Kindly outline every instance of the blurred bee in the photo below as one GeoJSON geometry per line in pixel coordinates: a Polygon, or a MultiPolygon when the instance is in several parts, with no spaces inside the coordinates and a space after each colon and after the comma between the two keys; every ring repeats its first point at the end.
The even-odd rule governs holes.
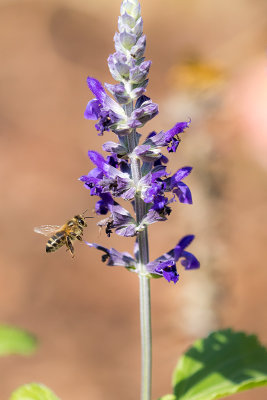
{"type": "Polygon", "coordinates": [[[86,218],[93,218],[91,217],[86,217],[82,214],[83,215],[77,215],[63,225],[62,226],[54,225],[43,225],[39,227],[35,227],[34,230],[36,232],[50,237],[46,245],[46,253],[54,252],[61,247],[65,245],[70,252],[73,258],[74,256],[74,249],[72,241],[77,239],[82,241],[83,229],[88,226],[85,221],[86,218]]]}

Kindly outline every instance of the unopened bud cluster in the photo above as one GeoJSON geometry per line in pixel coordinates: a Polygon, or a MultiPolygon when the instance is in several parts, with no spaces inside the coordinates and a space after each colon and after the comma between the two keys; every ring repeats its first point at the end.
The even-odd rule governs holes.
{"type": "Polygon", "coordinates": [[[140,4],[135,1],[122,2],[121,11],[121,15],[118,21],[118,32],[115,33],[114,39],[116,52],[108,57],[108,62],[109,70],[114,79],[121,83],[119,84],[106,86],[115,98],[121,104],[127,104],[137,99],[143,94],[148,83],[147,77],[151,63],[150,61],[145,61],[143,57],[145,51],[146,41],[145,35],[143,35],[143,21],[140,12],[140,4]]]}

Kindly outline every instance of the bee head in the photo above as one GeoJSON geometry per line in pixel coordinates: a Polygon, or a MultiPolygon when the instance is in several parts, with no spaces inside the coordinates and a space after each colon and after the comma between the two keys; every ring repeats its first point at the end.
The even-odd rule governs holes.
{"type": "Polygon", "coordinates": [[[81,215],[78,215],[74,216],[74,220],[75,218],[76,220],[77,221],[79,226],[84,227],[88,226],[87,225],[85,222],[85,217],[84,217],[81,215]]]}

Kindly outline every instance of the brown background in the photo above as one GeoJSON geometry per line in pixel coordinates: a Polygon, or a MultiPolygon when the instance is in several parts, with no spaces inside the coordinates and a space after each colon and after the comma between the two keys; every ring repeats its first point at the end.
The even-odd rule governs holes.
{"type": "MultiPolygon", "coordinates": [[[[59,397],[65,400],[104,399],[135,399],[139,397],[139,348],[138,278],[119,268],[109,268],[100,262],[100,253],[77,242],[75,260],[62,250],[50,255],[45,254],[45,238],[35,234],[32,227],[43,224],[62,224],[76,213],[93,208],[94,202],[77,178],[91,169],[87,156],[87,149],[101,150],[101,144],[106,140],[114,140],[113,133],[98,138],[92,123],[83,118],[84,107],[91,97],[85,79],[89,74],[104,82],[112,82],[105,60],[112,51],[120,0],[81,0],[21,1],[1,0],[0,5],[0,109],[1,217],[0,314],[2,322],[16,325],[35,333],[41,342],[38,352],[32,357],[7,357],[0,360],[0,399],[7,399],[10,393],[21,384],[34,381],[42,382],[52,388],[59,397]]],[[[266,160],[267,148],[266,1],[226,0],[220,3],[209,0],[146,0],[141,3],[147,42],[147,58],[153,60],[148,95],[159,105],[161,114],[142,131],[169,129],[175,122],[192,118],[191,128],[187,132],[177,154],[172,157],[170,164],[172,171],[186,164],[195,167],[187,181],[193,193],[194,206],[176,204],[170,221],[150,226],[151,260],[170,249],[183,234],[194,233],[197,239],[190,249],[201,259],[201,270],[185,273],[180,267],[181,279],[177,285],[170,285],[164,280],[152,281],[153,359],[153,399],[171,391],[170,376],[178,357],[196,338],[218,328],[229,327],[258,334],[262,342],[267,346],[266,285],[267,201],[266,160]]],[[[132,241],[114,236],[108,240],[96,227],[97,217],[85,232],[85,238],[119,250],[132,251],[132,241]]],[[[236,399],[266,399],[267,389],[261,388],[252,392],[237,394],[236,399]]]]}

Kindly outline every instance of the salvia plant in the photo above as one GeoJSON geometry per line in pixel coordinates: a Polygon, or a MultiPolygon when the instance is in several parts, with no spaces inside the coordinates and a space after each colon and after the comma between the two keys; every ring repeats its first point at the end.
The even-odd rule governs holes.
{"type": "Polygon", "coordinates": [[[199,268],[199,262],[195,256],[186,250],[194,238],[194,235],[188,235],[179,240],[173,248],[153,261],[149,261],[148,228],[150,224],[167,220],[171,213],[171,206],[176,202],[192,204],[191,191],[184,181],[193,168],[187,166],[179,169],[172,175],[167,170],[168,158],[161,152],[166,146],[168,153],[175,153],[178,148],[181,134],[189,127],[189,121],[177,123],[168,131],[152,132],[144,139],[139,132],[142,127],[158,114],[158,105],[145,95],[148,82],[148,77],[151,61],[145,60],[146,37],[143,33],[143,23],[140,6],[138,0],[124,0],[121,6],[121,14],[118,21],[118,31],[114,35],[115,53],[108,57],[108,65],[111,75],[119,83],[102,85],[98,80],[92,77],[87,77],[87,84],[94,97],[88,103],[84,114],[86,119],[98,121],[94,126],[101,136],[106,132],[114,132],[117,138],[117,142],[109,141],[103,145],[103,150],[109,154],[105,157],[95,151],[88,151],[89,158],[96,165],[88,174],[79,177],[92,196],[101,198],[96,203],[95,210],[97,214],[106,216],[99,224],[105,227],[108,237],[114,230],[119,236],[136,237],[134,256],[127,253],[107,248],[95,243],[86,243],[103,252],[103,259],[109,266],[122,266],[139,275],[140,284],[140,305],[142,364],[142,380],[141,399],[151,399],[151,318],[150,295],[150,279],[154,277],[163,277],[169,282],[177,282],[179,278],[177,267],[179,260],[186,270],[199,268]],[[118,202],[122,200],[131,202],[133,213],[128,211],[118,202]],[[114,98],[109,97],[108,90],[114,98]]]}
{"type": "MultiPolygon", "coordinates": [[[[148,235],[148,226],[154,223],[166,221],[171,213],[171,207],[178,202],[192,204],[192,198],[190,190],[184,181],[193,168],[186,166],[178,169],[173,175],[167,171],[168,158],[162,152],[165,148],[170,155],[174,155],[179,147],[180,137],[190,124],[190,120],[176,123],[170,130],[149,133],[146,137],[142,137],[138,130],[158,114],[158,105],[145,95],[148,82],[148,74],[152,62],[145,60],[146,37],[143,33],[143,23],[139,2],[135,0],[123,0],[118,21],[118,31],[115,35],[115,53],[108,57],[108,66],[111,74],[117,83],[102,85],[96,78],[87,77],[87,83],[93,97],[88,103],[84,114],[87,119],[96,121],[95,127],[99,135],[114,133],[117,140],[106,142],[103,146],[106,156],[92,150],[88,152],[89,158],[95,166],[89,173],[79,178],[92,196],[96,196],[95,213],[103,217],[98,224],[104,228],[109,237],[113,231],[120,236],[136,238],[133,255],[110,248],[106,248],[99,244],[85,242],[90,246],[102,252],[102,261],[111,266],[121,266],[138,275],[140,283],[140,309],[142,369],[141,376],[141,400],[151,400],[151,325],[150,280],[154,278],[162,278],[169,282],[177,283],[179,279],[177,268],[179,261],[186,270],[198,269],[200,264],[196,257],[186,250],[195,237],[191,234],[179,239],[174,247],[153,261],[149,260],[148,235]],[[120,204],[124,201],[130,202],[131,213],[120,204]]],[[[250,388],[267,384],[267,352],[255,336],[227,329],[211,333],[206,339],[197,340],[189,350],[182,355],[173,374],[173,394],[164,396],[159,400],[214,400],[250,388]]],[[[22,386],[12,394],[10,400],[58,400],[57,396],[43,385],[33,383],[22,386]]]]}

